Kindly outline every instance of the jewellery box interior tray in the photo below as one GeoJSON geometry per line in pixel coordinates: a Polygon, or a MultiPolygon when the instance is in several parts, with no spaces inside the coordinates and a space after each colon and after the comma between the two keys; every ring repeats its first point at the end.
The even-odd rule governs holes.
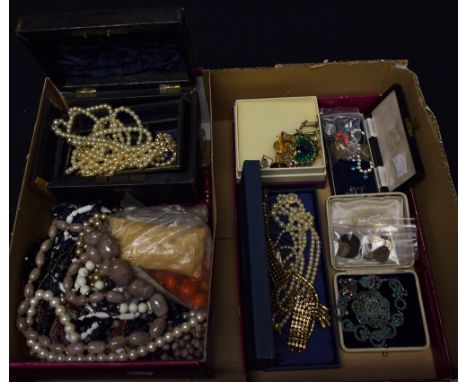
{"type": "MultiPolygon", "coordinates": [[[[178,8],[163,8],[144,12],[137,10],[126,12],[104,12],[100,14],[77,14],[65,16],[29,16],[21,18],[18,23],[17,32],[50,78],[44,107],[38,115],[39,135],[39,145],[36,155],[32,182],[42,189],[47,188],[59,197],[88,200],[102,194],[103,190],[131,191],[134,195],[143,200],[149,192],[155,192],[157,187],[161,201],[176,202],[193,202],[200,196],[198,180],[199,138],[198,101],[194,86],[193,67],[188,39],[184,23],[182,10],[178,8]],[[132,109],[151,133],[169,133],[176,143],[176,160],[166,166],[122,171],[110,176],[103,175],[93,176],[65,175],[65,170],[70,166],[71,146],[62,138],[58,138],[52,130],[52,121],[58,117],[68,121],[67,110],[71,107],[89,107],[108,103],[112,108],[123,106],[132,109]]],[[[90,119],[80,116],[71,132],[82,135],[91,131],[93,124],[90,119]]],[[[117,115],[125,124],[136,125],[124,112],[117,115]]]]}
{"type": "Polygon", "coordinates": [[[283,144],[284,148],[274,148],[282,132],[293,134],[300,130],[301,125],[304,121],[317,124],[312,128],[317,130],[317,142],[305,149],[312,151],[301,154],[314,156],[312,164],[308,165],[288,167],[265,167],[261,169],[261,178],[264,183],[289,183],[312,182],[319,184],[325,180],[326,174],[325,156],[323,147],[317,98],[313,96],[307,97],[270,98],[260,99],[244,99],[236,100],[234,108],[234,125],[235,143],[236,175],[237,181],[241,180],[243,164],[245,160],[261,160],[265,156],[270,158],[275,163],[277,150],[285,150],[288,144],[283,144]]]}
{"type": "MultiPolygon", "coordinates": [[[[356,161],[334,159],[332,151],[336,136],[340,129],[330,136],[325,136],[327,156],[330,176],[334,194],[359,193],[365,193],[400,190],[403,185],[411,184],[421,178],[424,172],[414,136],[412,124],[401,88],[398,84],[394,84],[385,92],[371,103],[372,97],[331,97],[319,98],[319,104],[321,108],[337,107],[358,109],[363,115],[361,129],[364,133],[359,143],[368,147],[374,168],[366,178],[356,167],[356,161]]],[[[321,109],[322,117],[322,128],[324,132],[330,129],[330,126],[324,126],[323,109],[321,109]]],[[[370,167],[368,161],[363,161],[362,169],[370,167]]],[[[350,131],[343,131],[344,136],[350,137],[350,131]]],[[[348,145],[347,140],[342,140],[341,144],[348,145]]]]}
{"type": "MultiPolygon", "coordinates": [[[[273,329],[270,302],[272,287],[268,269],[267,249],[263,200],[264,191],[260,177],[260,161],[244,161],[242,180],[238,187],[238,222],[240,242],[240,262],[242,282],[242,313],[245,332],[243,338],[248,367],[253,370],[273,370],[339,367],[340,362],[332,317],[332,326],[323,329],[317,320],[305,352],[295,352],[288,349],[289,322],[280,333],[273,329]]],[[[314,216],[315,227],[320,237],[322,237],[315,190],[310,188],[268,187],[268,203],[271,204],[279,194],[296,193],[304,205],[306,210],[314,216]]],[[[330,301],[328,287],[328,275],[324,258],[321,252],[317,276],[314,283],[321,304],[330,307],[330,301]]],[[[275,225],[271,225],[272,232],[279,228],[275,225]]],[[[311,248],[309,242],[306,252],[311,248]]]]}
{"type": "Polygon", "coordinates": [[[408,200],[405,194],[396,192],[369,194],[333,196],[329,197],[326,204],[331,265],[339,271],[335,276],[334,285],[338,311],[338,324],[341,345],[345,351],[385,351],[418,350],[426,349],[429,345],[429,337],[418,277],[413,270],[417,249],[418,235],[415,223],[409,216],[408,200]]]}

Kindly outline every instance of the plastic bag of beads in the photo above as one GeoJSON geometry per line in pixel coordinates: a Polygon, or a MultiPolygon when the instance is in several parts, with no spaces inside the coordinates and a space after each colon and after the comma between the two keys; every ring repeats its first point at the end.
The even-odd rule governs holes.
{"type": "Polygon", "coordinates": [[[207,224],[208,212],[206,205],[197,205],[189,208],[178,205],[138,208],[128,208],[112,215],[109,219],[112,233],[118,239],[121,250],[121,257],[131,263],[134,267],[138,267],[144,270],[158,286],[177,301],[189,307],[200,309],[206,307],[208,298],[208,285],[212,246],[211,233],[207,224]]]}
{"type": "Polygon", "coordinates": [[[363,127],[363,115],[355,108],[324,108],[320,110],[321,116],[321,121],[323,133],[333,162],[340,160],[345,160],[350,161],[359,153],[363,160],[371,160],[370,155],[363,127]]]}
{"type": "Polygon", "coordinates": [[[335,259],[335,263],[340,266],[381,265],[411,265],[417,254],[417,228],[412,218],[397,219],[399,218],[383,219],[368,218],[368,219],[357,219],[352,222],[337,224],[333,224],[333,248],[335,259]]]}

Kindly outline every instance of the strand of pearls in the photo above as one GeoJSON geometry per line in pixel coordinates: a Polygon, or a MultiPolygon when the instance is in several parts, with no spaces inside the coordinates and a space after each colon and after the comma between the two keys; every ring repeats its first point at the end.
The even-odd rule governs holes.
{"type": "MultiPolygon", "coordinates": [[[[314,219],[311,213],[307,212],[302,202],[297,195],[293,193],[286,194],[279,194],[276,199],[271,208],[270,215],[279,227],[280,230],[276,239],[272,244],[275,249],[274,254],[279,263],[286,269],[301,275],[313,285],[317,272],[320,260],[321,244],[318,234],[314,228],[314,219]],[[292,245],[280,245],[281,241],[287,236],[292,240],[292,245]],[[310,232],[310,247],[308,259],[305,256],[308,238],[308,232],[310,232]]],[[[295,278],[290,278],[286,289],[282,295],[279,302],[284,307],[283,311],[287,310],[288,302],[293,291],[299,288],[307,293],[307,289],[297,283],[295,278]]],[[[273,312],[272,320],[275,327],[282,327],[291,319],[292,311],[285,315],[279,320],[277,312],[273,312]]]]}
{"type": "Polygon", "coordinates": [[[177,144],[169,133],[157,133],[153,139],[151,132],[145,128],[137,115],[130,108],[122,106],[114,109],[106,103],[86,108],[73,107],[68,110],[68,120],[60,119],[55,119],[52,124],[52,129],[56,135],[66,139],[68,143],[75,147],[71,155],[70,166],[66,171],[67,176],[77,171],[81,176],[110,176],[119,171],[130,169],[141,169],[153,166],[158,167],[164,167],[173,164],[177,158],[176,150],[177,144]],[[92,130],[88,135],[80,135],[72,132],[75,121],[79,115],[84,115],[91,119],[94,123],[92,130]],[[118,118],[119,114],[129,114],[134,122],[133,126],[127,126],[118,118]],[[99,118],[96,114],[107,112],[105,116],[99,118]]]}
{"type": "MultiPolygon", "coordinates": [[[[93,229],[101,227],[105,219],[105,214],[97,214],[83,224],[74,223],[61,220],[54,221],[48,232],[48,238],[41,245],[35,260],[37,267],[30,272],[24,291],[25,300],[21,302],[17,310],[18,316],[16,323],[18,328],[26,338],[26,342],[34,355],[41,359],[54,362],[109,362],[135,360],[157,350],[188,333],[198,325],[206,321],[206,313],[198,311],[190,311],[188,320],[175,328],[165,331],[166,325],[162,318],[167,312],[167,304],[155,295],[151,297],[150,305],[158,318],[153,323],[150,327],[150,332],[134,331],[129,337],[119,336],[109,339],[107,343],[103,341],[94,341],[84,344],[81,340],[86,338],[92,329],[80,334],[76,330],[75,326],[72,322],[72,315],[69,308],[64,305],[65,301],[78,306],[110,298],[109,291],[105,296],[99,291],[93,294],[101,294],[94,298],[82,294],[78,296],[71,292],[72,281],[64,281],[66,293],[63,300],[49,290],[35,289],[33,283],[39,279],[42,267],[46,261],[45,255],[52,247],[59,230],[72,232],[78,235],[76,255],[82,257],[71,265],[66,278],[85,269],[94,268],[95,264],[87,260],[86,246],[85,242],[97,237],[93,229]],[[39,334],[33,327],[38,304],[42,301],[47,302],[53,309],[60,323],[64,326],[65,338],[68,344],[52,343],[49,337],[39,334]],[[79,267],[85,261],[85,267],[79,267]]],[[[114,251],[109,251],[109,244],[107,251],[109,258],[115,255],[114,251]]],[[[135,317],[129,315],[128,320],[135,317]]]]}

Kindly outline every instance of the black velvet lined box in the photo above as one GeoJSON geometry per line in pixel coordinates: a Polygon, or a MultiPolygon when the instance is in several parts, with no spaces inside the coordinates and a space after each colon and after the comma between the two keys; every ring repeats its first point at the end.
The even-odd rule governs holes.
{"type": "MultiPolygon", "coordinates": [[[[179,203],[188,203],[196,201],[201,193],[199,182],[199,116],[189,41],[183,18],[183,10],[179,8],[160,8],[156,9],[84,14],[22,17],[18,23],[17,32],[45,70],[55,88],[57,95],[50,99],[40,122],[39,141],[31,182],[41,189],[47,189],[58,197],[76,200],[119,198],[127,192],[143,201],[150,197],[152,202],[179,203]],[[111,176],[94,176],[64,175],[69,163],[72,147],[62,138],[57,137],[51,129],[52,121],[57,118],[66,118],[67,110],[71,106],[87,107],[105,103],[113,107],[124,106],[130,107],[140,118],[144,126],[154,134],[158,132],[168,132],[177,143],[177,159],[171,166],[122,171],[111,176]]],[[[74,133],[88,133],[92,126],[87,118],[78,118],[74,133]]]]}
{"type": "MultiPolygon", "coordinates": [[[[407,305],[404,311],[404,317],[402,325],[396,329],[395,336],[386,341],[386,349],[390,350],[425,349],[429,344],[428,339],[427,326],[422,306],[419,285],[416,273],[407,271],[403,272],[372,274],[373,277],[378,277],[382,280],[397,279],[409,294],[404,297],[407,305]]],[[[340,324],[340,338],[344,348],[348,351],[381,351],[382,348],[373,348],[368,341],[361,342],[356,339],[354,333],[342,330],[342,324],[340,324]]],[[[361,273],[359,274],[341,274],[337,275],[337,284],[338,294],[341,293],[340,281],[352,279],[358,282],[361,277],[369,276],[366,274],[361,273]]],[[[393,300],[392,291],[388,286],[388,283],[383,282],[379,290],[383,297],[389,301],[393,300]]],[[[351,310],[347,317],[356,321],[355,315],[351,310]]],[[[391,313],[396,311],[394,307],[390,305],[391,313]]],[[[361,287],[358,292],[363,289],[361,287]]]]}

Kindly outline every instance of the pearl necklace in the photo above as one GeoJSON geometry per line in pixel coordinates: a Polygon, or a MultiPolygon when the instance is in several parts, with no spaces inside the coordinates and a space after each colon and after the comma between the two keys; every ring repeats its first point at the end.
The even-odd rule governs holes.
{"type": "MultiPolygon", "coordinates": [[[[48,230],[48,238],[42,243],[35,259],[36,267],[30,273],[24,291],[25,300],[18,307],[17,327],[25,336],[33,354],[44,360],[60,362],[105,362],[135,360],[157,350],[195,328],[206,320],[206,313],[191,310],[189,320],[170,331],[165,331],[166,324],[164,318],[168,310],[167,304],[162,295],[155,293],[153,287],[143,280],[133,277],[133,272],[127,262],[117,258],[118,247],[114,238],[99,229],[104,229],[106,214],[97,214],[83,224],[74,223],[56,219],[48,230]],[[157,317],[150,326],[149,333],[134,330],[126,339],[123,335],[114,337],[107,342],[101,341],[91,341],[86,345],[79,340],[86,338],[89,330],[81,335],[75,331],[75,326],[71,321],[71,315],[59,297],[54,296],[52,291],[39,289],[35,291],[33,283],[39,279],[42,267],[46,261],[45,255],[53,246],[59,230],[79,234],[75,254],[79,259],[71,264],[63,281],[66,299],[71,305],[80,306],[90,303],[94,304],[105,299],[111,302],[123,302],[132,297],[149,298],[149,304],[143,303],[145,312],[150,308],[157,317]],[[52,343],[49,337],[40,334],[32,327],[40,300],[47,302],[54,310],[65,330],[65,338],[69,344],[52,343]],[[93,294],[91,289],[84,290],[81,280],[78,284],[80,295],[74,293],[72,276],[78,274],[77,279],[86,277],[84,271],[100,266],[102,272],[110,276],[117,285],[129,285],[123,292],[109,291],[104,295],[98,286],[93,294]],[[84,263],[85,267],[80,266],[84,263]]],[[[123,317],[131,320],[136,316],[123,317]]]]}
{"type": "Polygon", "coordinates": [[[269,259],[270,273],[274,286],[272,298],[273,310],[272,320],[274,328],[280,332],[286,323],[291,320],[291,326],[288,346],[295,351],[304,351],[314,326],[314,322],[317,318],[324,327],[330,325],[327,308],[319,303],[317,294],[313,285],[315,280],[320,260],[321,246],[318,234],[314,228],[314,219],[311,213],[307,212],[302,202],[295,193],[278,195],[270,210],[267,199],[268,195],[266,190],[264,203],[269,259]],[[280,229],[275,240],[271,239],[269,222],[270,216],[280,229]],[[306,259],[305,253],[307,246],[308,236],[310,236],[310,245],[309,254],[306,259]],[[293,244],[281,244],[281,242],[289,239],[293,244]]]}
{"type": "Polygon", "coordinates": [[[157,133],[153,139],[151,132],[145,128],[137,115],[129,108],[123,106],[113,109],[107,103],[86,108],[73,107],[68,110],[68,120],[60,119],[55,119],[52,124],[52,129],[56,135],[66,139],[68,143],[75,146],[70,159],[71,166],[65,171],[67,175],[77,172],[83,176],[94,176],[99,175],[110,176],[119,171],[130,169],[141,169],[153,166],[158,167],[168,166],[174,163],[177,157],[176,150],[177,144],[169,133],[157,133]],[[88,135],[80,135],[72,132],[75,120],[80,115],[84,115],[91,119],[94,123],[92,130],[88,135]],[[131,126],[125,126],[117,115],[127,113],[136,124],[131,126]],[[100,118],[96,114],[103,111],[108,114],[100,118]]]}

